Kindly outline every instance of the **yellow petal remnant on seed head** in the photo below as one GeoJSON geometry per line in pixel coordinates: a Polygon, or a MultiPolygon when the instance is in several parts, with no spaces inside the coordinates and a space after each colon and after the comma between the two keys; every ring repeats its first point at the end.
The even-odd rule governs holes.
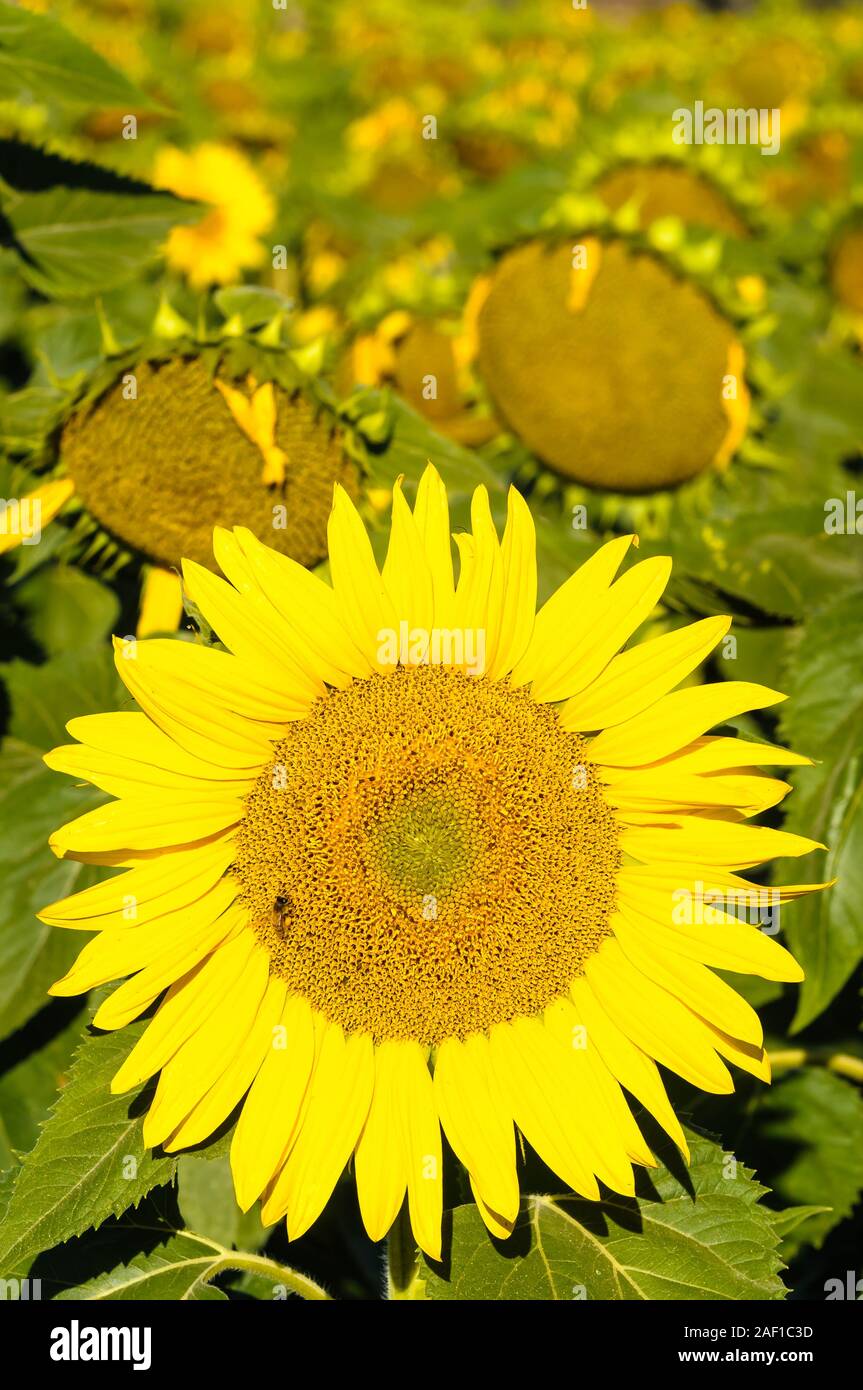
{"type": "Polygon", "coordinates": [[[634,1191],[633,1165],[654,1162],[623,1091],[625,1087],[687,1152],[656,1063],[712,1093],[733,1090],[728,1062],[767,1080],[759,1017],[713,970],[799,981],[797,962],[757,924],[783,900],[818,885],[764,890],[739,871],[818,847],[804,837],[745,823],[789,789],[757,769],[808,761],[777,747],[707,734],[714,725],[783,698],[762,686],[730,681],[674,691],[727,632],[728,619],[710,618],[635,646],[626,645],[654,608],[670,573],[668,560],[646,559],[617,576],[632,537],[604,544],[537,612],[534,525],[520,494],[511,490],[505,532],[498,538],[484,488],[474,493],[470,534],[459,536],[456,574],[445,486],[430,465],[411,508],[396,481],[388,555],[380,570],[356,508],[337,486],[329,525],[330,585],[242,529],[215,531],[214,551],[225,580],[193,562],[184,567],[187,593],[228,650],[165,639],[117,645],[117,668],[141,711],[85,717],[68,726],[77,742],[46,754],[48,764],[117,798],[56,831],[55,854],[124,867],[125,872],[43,910],[46,923],[97,932],[52,993],[68,996],[122,978],[95,1015],[97,1027],[118,1029],[157,1003],[152,1020],[112,1083],[120,1093],[160,1073],[143,1135],[171,1151],[202,1142],[239,1106],[230,1157],[239,1201],[299,1236],[316,1220],[352,1155],[362,1216],[373,1239],[384,1237],[406,1197],[416,1241],[432,1259],[441,1256],[442,1131],[469,1174],[479,1209],[493,1234],[507,1234],[518,1213],[516,1129],[565,1183],[585,1198],[634,1191]]]}

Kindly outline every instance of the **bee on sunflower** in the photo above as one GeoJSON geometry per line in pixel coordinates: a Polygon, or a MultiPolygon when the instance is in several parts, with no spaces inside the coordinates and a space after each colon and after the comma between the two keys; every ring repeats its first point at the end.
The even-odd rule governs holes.
{"type": "MultiPolygon", "coordinates": [[[[118,1030],[156,1004],[154,1016],[111,1084],[121,1094],[160,1074],[144,1124],[145,1143],[172,1151],[203,1142],[239,1107],[230,1153],[238,1202],[299,1237],[316,1221],[351,1158],[366,1231],[383,1238],[405,1202],[417,1245],[433,1259],[441,1257],[442,1132],[468,1172],[478,1207],[491,1233],[505,1238],[520,1208],[516,1132],[583,1198],[633,1191],[633,1166],[655,1162],[623,1091],[631,1093],[688,1152],[656,1064],[715,1094],[733,1090],[730,1064],[767,1081],[770,1071],[758,1017],[713,969],[799,981],[801,969],[781,944],[738,916],[734,905],[758,892],[740,871],[820,847],[802,836],[746,823],[790,790],[758,768],[808,763],[803,755],[708,730],[784,698],[776,690],[738,681],[674,690],[724,636],[730,620],[713,617],[639,645],[626,646],[660,599],[672,562],[649,558],[616,578],[634,537],[607,542],[538,611],[534,521],[514,489],[500,540],[482,487],[473,495],[471,531],[456,535],[456,575],[445,486],[431,465],[422,476],[412,510],[396,482],[387,556],[379,569],[357,508],[337,485],[328,525],[331,584],[258,541],[247,527],[214,531],[214,552],[225,579],[195,560],[184,563],[185,589],[224,647],[160,639],[116,644],[117,669],[140,709],[70,721],[73,743],[46,754],[46,763],[117,798],[54,832],[53,852],[124,871],[42,911],[46,924],[96,933],[52,993],[65,997],[123,978],[95,1015],[96,1027],[118,1030]],[[713,899],[710,917],[675,911],[681,890],[713,899]]],[[[824,885],[773,889],[784,901],[824,885]]]]}

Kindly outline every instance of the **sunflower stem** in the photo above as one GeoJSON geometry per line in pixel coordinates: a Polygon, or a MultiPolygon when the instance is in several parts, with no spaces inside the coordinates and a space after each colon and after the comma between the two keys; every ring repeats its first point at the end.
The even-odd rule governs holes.
{"type": "Polygon", "coordinates": [[[424,1298],[424,1281],[420,1275],[418,1252],[411,1225],[408,1205],[405,1201],[390,1231],[387,1243],[387,1297],[391,1300],[415,1300],[424,1298]]]}
{"type": "Polygon", "coordinates": [[[214,1275],[229,1270],[246,1271],[260,1275],[269,1280],[275,1285],[284,1285],[286,1289],[307,1301],[332,1301],[326,1290],[302,1273],[263,1256],[242,1252],[225,1250],[223,1255],[208,1274],[208,1279],[212,1279],[214,1275]]]}

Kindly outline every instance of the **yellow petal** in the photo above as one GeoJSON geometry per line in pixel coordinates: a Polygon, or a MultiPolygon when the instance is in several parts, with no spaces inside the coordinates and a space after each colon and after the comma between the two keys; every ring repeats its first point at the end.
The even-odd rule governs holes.
{"type": "Polygon", "coordinates": [[[401,1043],[389,1040],[376,1045],[374,1063],[375,1069],[374,1086],[370,1108],[355,1153],[355,1173],[360,1209],[367,1234],[374,1241],[379,1241],[387,1234],[403,1202],[407,1183],[407,1165],[401,1126],[398,1120],[398,1101],[401,1043]]]}
{"type": "Polygon", "coordinates": [[[448,628],[454,624],[454,607],[455,597],[453,563],[451,546],[448,503],[445,485],[433,465],[429,464],[424,471],[418,486],[414,511],[414,518],[432,578],[434,598],[434,626],[448,628]]]}
{"type": "Polygon", "coordinates": [[[734,1089],[728,1071],[716,1056],[703,1029],[682,1004],[665,990],[650,981],[627,960],[619,944],[607,939],[596,954],[588,961],[585,971],[588,983],[612,1021],[645,1052],[703,1090],[715,1093],[728,1093],[734,1089]]]}
{"type": "Polygon", "coordinates": [[[458,1158],[467,1169],[485,1204],[503,1220],[514,1221],[518,1212],[520,1197],[516,1167],[515,1138],[511,1114],[503,1099],[490,1058],[488,1042],[484,1035],[474,1034],[464,1040],[448,1039],[437,1050],[434,1079],[438,1111],[448,1140],[458,1158]]]}
{"type": "Polygon", "coordinates": [[[195,928],[188,924],[182,935],[158,956],[154,961],[115,989],[99,1008],[94,1018],[95,1025],[108,1031],[125,1027],[142,1013],[168,988],[184,977],[201,962],[244,929],[241,917],[234,909],[230,909],[214,921],[195,928]]]}
{"type": "Polygon", "coordinates": [[[297,995],[289,995],[285,1002],[280,1017],[272,1028],[269,1043],[241,1111],[231,1146],[231,1164],[237,1199],[242,1210],[248,1210],[273,1176],[290,1145],[311,1074],[314,1057],[314,1033],[311,1010],[306,1000],[297,995]]]}
{"type": "Polygon", "coordinates": [[[665,948],[660,940],[646,941],[644,935],[630,929],[628,915],[616,912],[612,920],[615,937],[633,966],[712,1024],[744,1041],[760,1047],[763,1041],[763,1030],[757,1014],[744,999],[703,965],[665,948]]]}
{"type": "Polygon", "coordinates": [[[489,679],[501,679],[512,670],[524,654],[532,634],[536,610],[537,576],[535,528],[530,510],[519,492],[512,486],[509,491],[507,520],[501,547],[502,590],[501,594],[499,624],[493,659],[488,666],[489,679]]]}
{"type": "MultiPolygon", "coordinates": [[[[756,926],[742,922],[732,914],[702,903],[698,914],[701,920],[687,922],[670,895],[663,897],[642,892],[633,894],[621,888],[617,904],[618,914],[626,919],[629,933],[639,936],[647,950],[655,946],[716,968],[744,974],[754,974],[769,980],[796,982],[803,978],[803,972],[789,952],[756,926]]],[[[696,904],[694,900],[689,915],[695,916],[696,904]]]]}
{"type": "Polygon", "coordinates": [[[182,585],[179,575],[175,570],[157,566],[151,566],[145,569],[136,634],[141,639],[156,633],[174,633],[179,626],[183,615],[183,602],[182,585]]]}
{"type": "MultiPolygon", "coordinates": [[[[269,760],[270,738],[276,734],[277,727],[248,718],[227,707],[209,681],[205,687],[193,685],[154,668],[154,663],[139,660],[144,643],[128,650],[123,643],[115,643],[115,663],[122,680],[143,710],[166,735],[193,756],[233,769],[260,768],[269,760]]],[[[214,649],[206,649],[213,657],[225,656],[230,663],[235,659],[214,649]]],[[[232,667],[226,674],[234,676],[232,667]]]]}
{"type": "MultiPolygon", "coordinates": [[[[500,546],[492,518],[486,487],[479,487],[474,492],[471,505],[472,534],[467,552],[470,558],[457,587],[455,608],[457,628],[477,634],[483,634],[484,646],[484,667],[476,674],[484,674],[490,667],[494,659],[499,634],[503,593],[503,576],[500,546]]],[[[466,553],[457,537],[463,560],[466,553]]]]}
{"type": "Polygon", "coordinates": [[[657,1165],[632,1115],[620,1085],[604,1063],[597,1047],[591,1040],[584,1018],[571,998],[563,997],[546,1008],[544,1016],[546,1027],[571,1051],[573,1069],[589,1074],[582,1082],[585,1100],[600,1117],[600,1123],[593,1127],[598,1138],[602,1134],[605,1161],[614,1163],[618,1171],[611,1185],[618,1191],[634,1191],[634,1183],[630,1167],[625,1158],[650,1166],[657,1165]]]}
{"type": "MultiPolygon", "coordinates": [[[[291,630],[282,621],[272,606],[253,591],[241,594],[229,583],[192,561],[184,560],[183,565],[184,584],[187,591],[230,652],[241,661],[243,669],[253,668],[256,687],[262,687],[275,711],[274,718],[285,718],[284,710],[307,709],[310,702],[323,693],[323,683],[302,667],[291,651],[291,630]],[[283,695],[284,701],[274,698],[283,695]]],[[[226,549],[237,545],[230,533],[220,530],[215,537],[217,559],[225,556],[226,549]]],[[[209,652],[210,649],[184,644],[192,652],[209,652]]]]}
{"type": "Polygon", "coordinates": [[[734,1038],[717,1028],[705,1019],[703,1024],[713,1035],[713,1044],[719,1054],[738,1067],[764,1082],[769,1083],[771,1079],[771,1067],[768,1053],[761,1047],[734,1038]]]}
{"type": "MultiPolygon", "coordinates": [[[[431,630],[434,624],[434,599],[432,575],[425,554],[418,528],[402,492],[400,478],[393,488],[391,531],[382,577],[392,604],[399,627],[403,623],[410,629],[420,629],[425,635],[425,652],[416,658],[418,662],[427,660],[431,630]]],[[[403,656],[402,660],[409,664],[416,664],[410,659],[403,656]]]]}
{"type": "Polygon", "coordinates": [[[367,1035],[353,1034],[346,1039],[338,1025],[330,1024],[327,1028],[310,1084],[306,1114],[273,1194],[275,1205],[286,1204],[289,1238],[296,1239],[310,1227],[323,1209],[356,1144],[370,1107],[374,1078],[373,1040],[367,1035]]]}
{"type": "MultiPolygon", "coordinates": [[[[141,1083],[157,1072],[178,1049],[221,1004],[253,957],[260,950],[253,932],[244,929],[231,937],[210,956],[170,988],[149,1026],[113,1079],[111,1085],[112,1094],[119,1094],[141,1083]]],[[[246,914],[234,908],[237,914],[237,924],[241,924],[246,914]]]]}
{"type": "Polygon", "coordinates": [[[223,879],[191,907],[186,907],[143,925],[101,932],[84,947],[66,976],[51,986],[51,993],[57,995],[76,994],[155,964],[162,964],[186,949],[194,954],[185,966],[178,966],[169,983],[184,973],[206,952],[207,929],[221,916],[236,898],[239,886],[235,880],[223,879]]]}
{"type": "Polygon", "coordinates": [[[248,529],[237,527],[234,533],[251,571],[272,605],[292,631],[292,647],[321,680],[336,688],[344,688],[352,678],[363,678],[371,673],[372,667],[362,655],[342,620],[334,591],[317,576],[292,559],[259,542],[248,529]]]}
{"type": "Polygon", "coordinates": [[[559,1046],[561,1063],[564,1067],[570,1096],[561,1095],[561,1104],[571,1104],[580,1152],[593,1173],[614,1190],[630,1196],[634,1194],[634,1178],[625,1143],[632,1138],[631,1123],[621,1127],[619,1110],[612,1104],[609,1087],[602,1083],[600,1070],[595,1070],[593,1057],[588,1055],[587,1038],[582,1033],[580,1019],[570,999],[561,998],[544,1010],[543,1023],[550,1036],[559,1046]]]}
{"type": "Polygon", "coordinates": [[[426,1049],[413,1042],[402,1042],[399,1047],[397,1105],[406,1168],[409,1209],[412,1229],[418,1245],[432,1259],[439,1260],[441,1253],[442,1190],[442,1153],[440,1124],[435,1103],[433,1084],[428,1065],[426,1049]]]}
{"type": "Polygon", "coordinates": [[[733,869],[752,867],[774,857],[797,857],[825,846],[799,835],[764,827],[739,824],[716,819],[683,815],[677,825],[628,827],[619,836],[621,850],[640,861],[654,864],[658,861],[690,862],[706,865],[716,864],[733,869]]]}
{"type": "Polygon", "coordinates": [[[218,782],[238,783],[241,779],[235,769],[192,755],[161,730],[147,715],[137,712],[118,712],[83,716],[70,720],[66,726],[70,735],[88,748],[104,753],[137,760],[153,767],[192,778],[212,779],[218,782]]]}
{"type": "Polygon", "coordinates": [[[623,766],[635,766],[655,761],[683,747],[708,729],[749,710],[761,709],[785,699],[783,694],[762,686],[745,682],[723,682],[681,690],[662,697],[646,710],[612,729],[603,732],[590,742],[589,756],[593,762],[623,766]]]}
{"type": "Polygon", "coordinates": [[[370,541],[357,510],[342,487],[335,485],[333,506],[328,525],[329,561],[335,595],[346,626],[366,659],[375,670],[385,669],[379,658],[381,634],[397,630],[396,614],[375,561],[370,541]]]}
{"type": "Polygon", "coordinates": [[[277,1024],[283,1008],[286,994],[286,984],[274,977],[270,977],[262,1002],[252,1027],[243,1043],[238,1042],[228,1066],[172,1134],[165,1146],[169,1152],[203,1142],[224,1122],[248,1088],[259,1069],[263,1058],[271,1045],[273,1028],[277,1024]]]}
{"type": "Polygon", "coordinates": [[[572,983],[570,992],[588,1036],[588,1045],[595,1047],[610,1073],[643,1104],[671,1137],[688,1161],[689,1151],[680,1123],[669,1102],[655,1062],[618,1027],[603,1008],[586,978],[581,977],[572,983]]]}
{"type": "Polygon", "coordinates": [[[265,996],[269,979],[269,958],[266,951],[260,948],[252,953],[241,975],[236,978],[229,999],[224,1000],[164,1064],[155,1096],[144,1121],[144,1143],[149,1146],[165,1142],[228,1067],[250,1034],[265,996]]]}
{"type": "Polygon", "coordinates": [[[606,592],[634,538],[627,535],[602,545],[547,601],[536,616],[532,636],[524,655],[513,670],[512,683],[519,686],[535,680],[541,672],[547,670],[555,658],[562,638],[574,642],[592,621],[597,603],[606,592]]]}
{"type": "Polygon", "coordinates": [[[655,820],[672,811],[686,812],[698,808],[725,807],[744,817],[759,814],[780,802],[791,789],[790,784],[776,779],[759,776],[709,774],[705,775],[681,773],[675,770],[672,759],[667,764],[635,769],[600,769],[600,779],[607,785],[606,796],[609,804],[619,809],[619,820],[626,822],[628,812],[657,812],[655,820]]]}
{"type": "Polygon", "coordinates": [[[699,665],[728,631],[732,620],[726,616],[707,619],[639,644],[615,657],[595,680],[564,705],[559,716],[562,727],[569,731],[586,731],[612,727],[640,713],[673,688],[699,665]]]}
{"type": "Polygon", "coordinates": [[[545,1163],[580,1195],[596,1199],[599,1195],[599,1189],[576,1138],[577,1121],[573,1091],[566,1070],[567,1056],[537,1018],[520,1018],[511,1023],[494,1025],[490,1031],[492,1059],[500,1088],[518,1127],[545,1163]]]}
{"type": "Polygon", "coordinates": [[[41,535],[41,530],[58,514],[75,490],[73,480],[66,478],[61,478],[46,483],[17,500],[17,508],[13,501],[7,501],[4,508],[0,509],[0,555],[22,544],[30,544],[41,535]]]}
{"type": "Polygon", "coordinates": [[[156,797],[163,792],[188,800],[217,804],[242,798],[250,789],[253,780],[246,776],[230,781],[207,778],[191,778],[187,774],[160,768],[139,758],[139,749],[132,749],[132,756],[101,752],[73,743],[50,750],[43,758],[48,767],[87,782],[114,796],[131,798],[156,797]]]}
{"type": "Polygon", "coordinates": [[[641,562],[628,571],[596,602],[587,622],[582,619],[577,637],[562,629],[556,640],[548,643],[545,662],[539,666],[531,686],[532,697],[540,701],[555,701],[568,698],[583,690],[595,680],[623,645],[650,615],[666,587],[671,570],[671,560],[667,557],[658,557],[641,562]]]}
{"type": "Polygon", "coordinates": [[[188,850],[159,855],[151,861],[47,906],[38,915],[41,920],[55,926],[86,930],[142,923],[162,914],[191,904],[216,883],[233,860],[234,850],[231,842],[221,840],[188,850]]]}
{"type": "Polygon", "coordinates": [[[479,1213],[484,1223],[492,1236],[501,1240],[508,1239],[514,1228],[516,1217],[509,1220],[497,1212],[486,1203],[475,1179],[469,1174],[471,1191],[479,1213]]]}
{"type": "Polygon", "coordinates": [[[152,798],[116,801],[86,813],[58,829],[49,838],[50,848],[59,859],[71,853],[98,853],[121,850],[140,850],[187,845],[202,841],[237,824],[244,814],[244,802],[236,800],[194,802],[166,796],[159,799],[152,798]]]}

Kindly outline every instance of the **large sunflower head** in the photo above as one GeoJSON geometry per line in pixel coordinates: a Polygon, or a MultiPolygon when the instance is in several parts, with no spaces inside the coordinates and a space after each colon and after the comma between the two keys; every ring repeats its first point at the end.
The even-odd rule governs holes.
{"type": "Polygon", "coordinates": [[[714,617],[621,651],[655,606],[671,570],[668,559],[647,559],[615,579],[633,538],[607,543],[538,610],[533,524],[516,491],[499,541],[484,488],[473,497],[471,532],[457,536],[459,572],[454,572],[445,488],[431,467],[422,478],[413,511],[396,483],[389,548],[381,570],[351,499],[337,488],[329,524],[331,585],[260,543],[246,528],[215,532],[215,553],[225,579],[193,561],[184,566],[188,593],[223,642],[223,649],[164,639],[117,645],[117,668],[141,711],[83,717],[68,726],[77,742],[47,754],[48,764],[117,798],[55,832],[54,853],[124,868],[123,873],[44,910],[46,923],[97,932],[53,993],[67,996],[124,977],[94,1016],[97,1027],[116,1030],[156,1004],[152,1020],[112,1083],[122,1093],[159,1073],[144,1140],[172,1151],[202,1142],[239,1107],[230,1156],[241,1206],[262,1197],[265,1222],[286,1216],[290,1237],[302,1235],[319,1215],[352,1154],[363,1220],[372,1238],[383,1237],[407,1196],[416,1241],[433,1258],[441,1250],[442,1130],[469,1175],[489,1230],[505,1237],[519,1210],[516,1129],[581,1196],[633,1192],[633,1165],[654,1163],[622,1088],[647,1108],[686,1151],[656,1063],[715,1093],[733,1089],[727,1061],[766,1080],[769,1071],[758,1016],[710,967],[797,981],[802,974],[791,956],[756,925],[764,894],[738,871],[816,847],[810,839],[745,823],[789,790],[755,769],[807,760],[766,744],[706,735],[711,726],[783,698],[764,687],[733,681],[673,691],[722,638],[729,621],[714,617]]]}
{"type": "Polygon", "coordinates": [[[589,237],[527,242],[506,254],[496,267],[478,318],[478,369],[498,412],[515,434],[539,459],[568,480],[620,491],[648,491],[678,484],[715,466],[725,467],[745,435],[749,404],[743,349],[735,327],[698,286],[683,279],[658,258],[623,241],[589,237]]]}

